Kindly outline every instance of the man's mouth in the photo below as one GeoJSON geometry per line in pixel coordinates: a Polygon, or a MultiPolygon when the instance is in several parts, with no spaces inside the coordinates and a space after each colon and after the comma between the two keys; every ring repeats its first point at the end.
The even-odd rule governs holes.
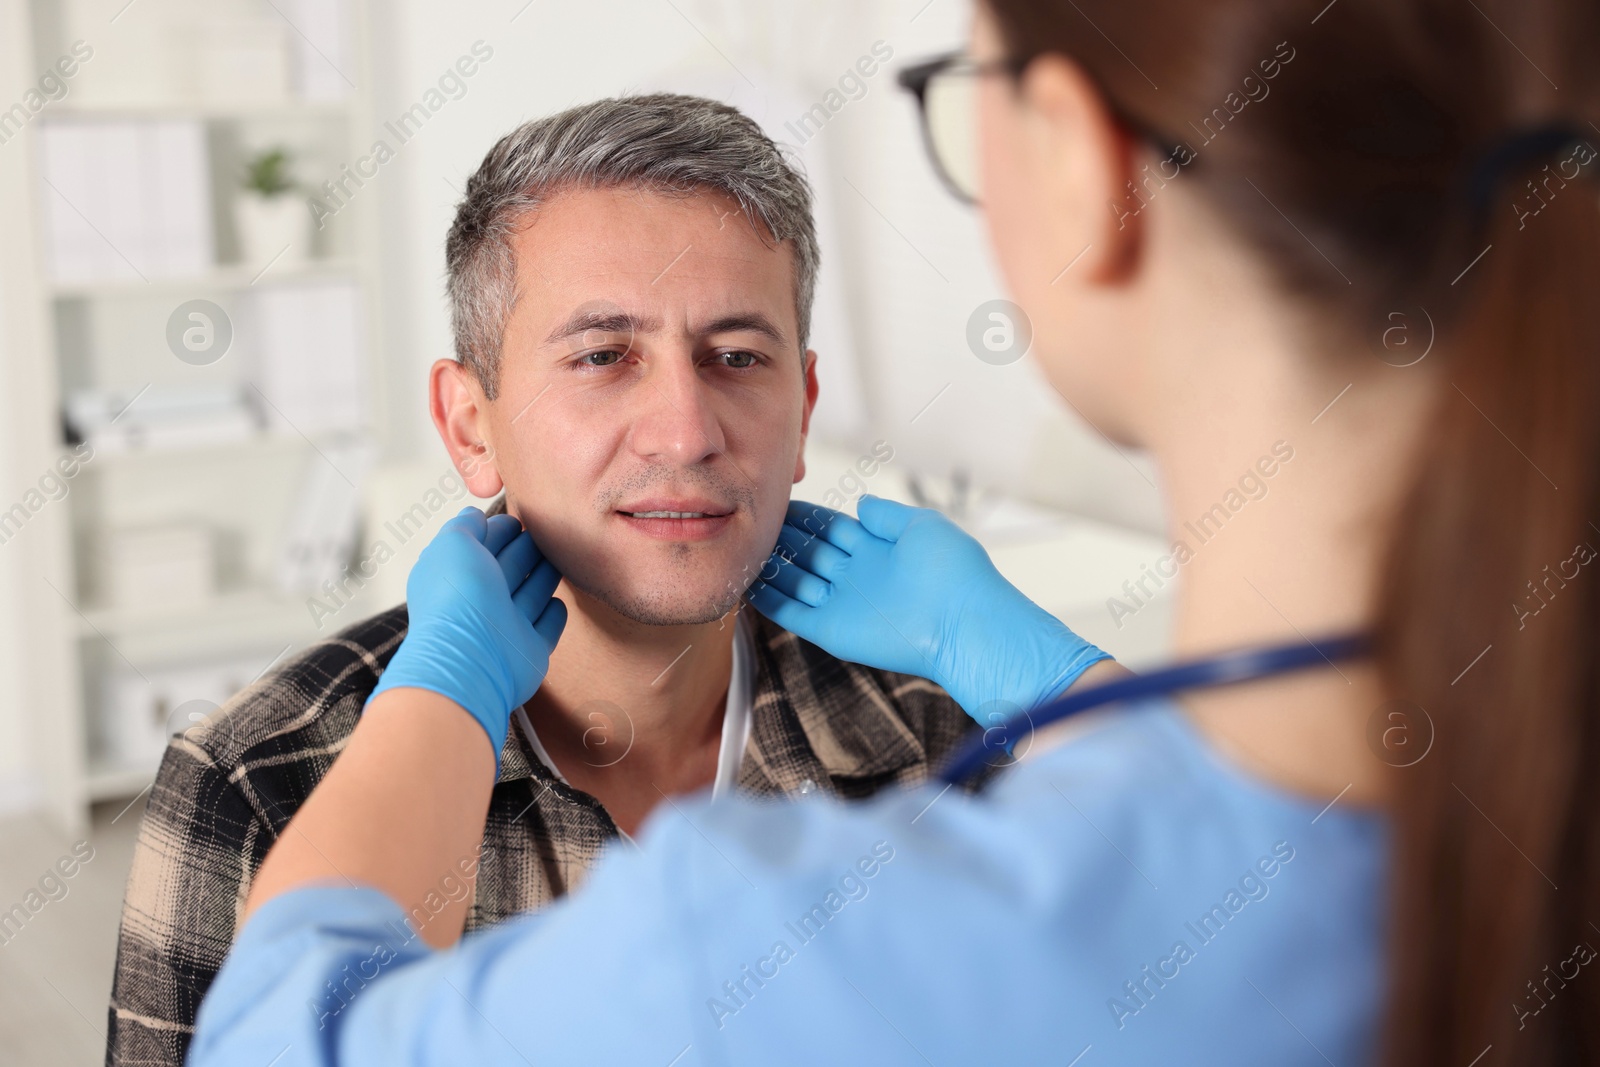
{"type": "Polygon", "coordinates": [[[713,539],[730,525],[734,509],[715,501],[695,498],[691,499],[651,499],[632,502],[615,510],[625,524],[637,532],[653,539],[669,541],[696,541],[713,539]]]}
{"type": "Polygon", "coordinates": [[[623,514],[638,518],[692,519],[701,519],[721,516],[713,516],[703,512],[685,512],[659,510],[655,511],[624,511],[623,514]]]}

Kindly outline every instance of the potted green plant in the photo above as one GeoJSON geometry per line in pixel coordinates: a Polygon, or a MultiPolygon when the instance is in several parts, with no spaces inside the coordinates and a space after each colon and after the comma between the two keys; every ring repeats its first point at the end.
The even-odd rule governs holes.
{"type": "Polygon", "coordinates": [[[260,151],[246,160],[236,205],[236,220],[242,260],[253,267],[275,262],[277,266],[301,262],[309,256],[310,218],[305,199],[291,173],[292,155],[286,147],[275,146],[260,151]]]}

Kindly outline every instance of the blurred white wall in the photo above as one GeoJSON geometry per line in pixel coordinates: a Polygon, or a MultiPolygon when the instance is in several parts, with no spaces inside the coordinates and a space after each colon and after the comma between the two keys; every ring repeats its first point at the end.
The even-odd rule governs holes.
{"type": "MultiPolygon", "coordinates": [[[[10,742],[0,746],[0,812],[28,807],[35,802],[38,786],[27,760],[31,748],[30,725],[26,713],[29,676],[23,669],[27,650],[24,638],[25,617],[19,610],[0,611],[0,734],[10,742]]],[[[20,604],[22,583],[33,560],[23,558],[22,546],[5,545],[8,550],[0,559],[0,604],[20,604]]],[[[0,484],[8,487],[26,483],[17,443],[9,433],[0,438],[0,484]]],[[[4,289],[0,287],[0,329],[5,327],[7,311],[4,289]]]]}
{"type": "Polygon", "coordinates": [[[424,407],[425,368],[451,349],[442,285],[442,244],[459,191],[488,148],[519,122],[605,95],[668,88],[720,94],[759,118],[781,141],[787,127],[878,43],[894,57],[797,152],[816,185],[823,227],[824,286],[816,338],[823,384],[817,434],[842,443],[889,439],[908,465],[940,476],[965,468],[979,483],[1143,530],[1161,529],[1153,472],[1142,458],[1121,453],[1073,415],[1029,361],[996,367],[975,359],[965,340],[968,317],[980,303],[1003,294],[976,215],[942,190],[923,153],[912,99],[894,84],[895,68],[957,45],[964,39],[969,9],[959,0],[901,0],[895,3],[677,0],[619,0],[574,5],[544,0],[463,0],[451,4],[396,0],[373,25],[378,120],[404,112],[477,40],[494,51],[454,99],[372,179],[386,250],[383,307],[390,449],[394,455],[445,460],[424,407]]]}
{"type": "MultiPolygon", "coordinates": [[[[44,783],[73,775],[74,751],[82,736],[76,721],[40,721],[38,709],[59,707],[58,695],[73,684],[72,665],[49,635],[68,609],[56,590],[66,585],[66,509],[64,500],[52,499],[20,529],[10,528],[0,540],[0,813],[48,802],[66,810],[59,797],[49,797],[44,783]]],[[[9,510],[34,489],[56,460],[53,367],[42,355],[45,324],[40,311],[43,280],[29,257],[0,256],[0,398],[43,395],[52,399],[46,406],[9,413],[0,429],[0,510],[9,510]]],[[[0,100],[15,100],[29,85],[27,54],[29,22],[24,0],[0,0],[0,100]]],[[[24,145],[10,143],[0,155],[0,204],[26,204],[33,162],[24,145]]],[[[15,211],[0,230],[0,240],[24,248],[31,246],[37,220],[15,211]]]]}

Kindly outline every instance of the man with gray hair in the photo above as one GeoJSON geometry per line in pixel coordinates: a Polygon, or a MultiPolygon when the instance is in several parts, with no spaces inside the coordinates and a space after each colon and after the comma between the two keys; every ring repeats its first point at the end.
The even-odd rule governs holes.
{"type": "MultiPolygon", "coordinates": [[[[560,573],[569,619],[538,693],[519,712],[502,752],[481,851],[440,874],[437,890],[410,910],[410,933],[436,945],[511,915],[541,906],[573,889],[606,846],[630,835],[653,809],[688,791],[865,797],[888,785],[916,783],[975,727],[960,707],[932,682],[840,661],[739,605],[774,548],[793,484],[804,475],[804,442],[819,388],[807,336],[819,257],[808,185],[754,122],[712,100],[666,94],[603,100],[522,125],[493,147],[469,182],[445,246],[456,355],[430,368],[430,413],[468,489],[519,519],[560,573]]],[[[211,724],[172,740],[150,797],[127,890],[109,1020],[108,1063],[181,1064],[199,1005],[230,945],[256,869],[341,750],[408,624],[403,604],[313,645],[230,701],[211,724]]],[[[354,973],[306,1008],[326,1023],[375,975],[354,973]]]]}

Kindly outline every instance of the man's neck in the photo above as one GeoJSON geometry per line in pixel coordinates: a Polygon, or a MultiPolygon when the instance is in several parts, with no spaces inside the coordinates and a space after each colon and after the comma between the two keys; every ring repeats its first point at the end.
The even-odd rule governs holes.
{"type": "Polygon", "coordinates": [[[567,782],[599,799],[623,831],[631,833],[661,799],[707,786],[714,779],[731,671],[736,622],[733,614],[711,623],[677,626],[653,626],[634,622],[563,582],[556,594],[569,606],[568,623],[551,657],[549,673],[526,709],[541,743],[567,782]]]}

